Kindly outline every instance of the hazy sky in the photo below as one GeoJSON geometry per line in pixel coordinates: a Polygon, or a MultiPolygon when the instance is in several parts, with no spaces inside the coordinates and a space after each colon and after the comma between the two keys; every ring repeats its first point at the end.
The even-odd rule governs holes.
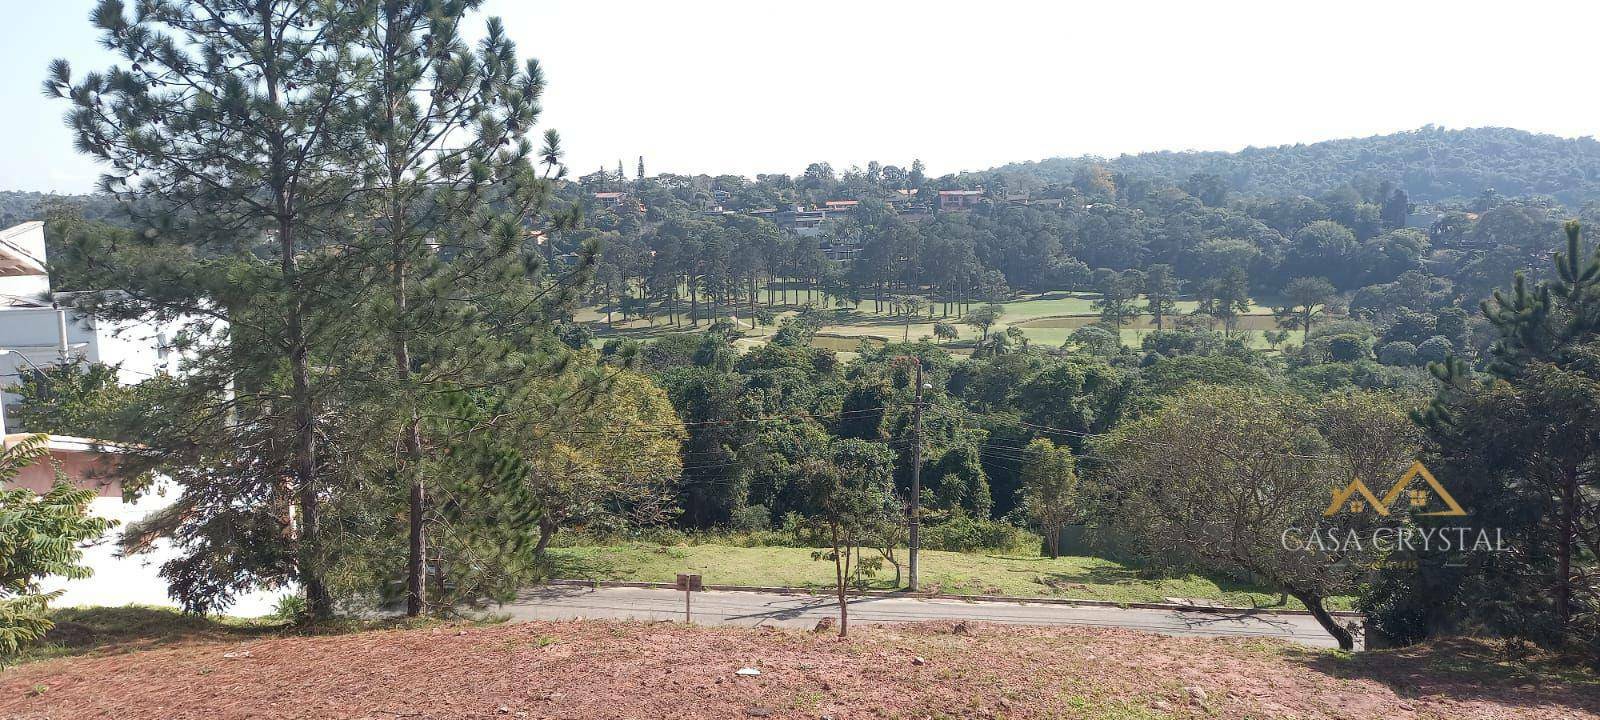
{"type": "MultiPolygon", "coordinates": [[[[578,175],[623,160],[630,175],[640,154],[651,172],[799,172],[811,161],[829,161],[839,170],[871,160],[903,165],[920,156],[934,175],[1060,155],[1107,154],[1163,149],[1231,149],[1390,132],[1432,123],[1452,127],[1502,125],[1568,136],[1593,135],[1600,120],[1593,55],[1584,33],[1600,24],[1600,3],[1527,0],[1513,4],[1400,0],[1143,2],[852,2],[488,0],[488,13],[502,16],[520,51],[543,61],[550,81],[544,124],[561,130],[571,166],[578,175]]],[[[74,149],[60,119],[64,103],[44,99],[38,88],[51,57],[67,57],[78,71],[111,64],[86,19],[93,0],[2,0],[12,20],[0,25],[0,132],[0,188],[86,192],[99,171],[74,149]]]]}

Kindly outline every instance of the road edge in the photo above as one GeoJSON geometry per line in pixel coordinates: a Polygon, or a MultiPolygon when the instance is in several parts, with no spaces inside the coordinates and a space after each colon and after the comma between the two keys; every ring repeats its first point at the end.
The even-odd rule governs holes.
{"type": "MultiPolygon", "coordinates": [[[[969,595],[938,593],[874,590],[852,592],[856,596],[954,600],[966,602],[981,602],[1145,609],[1196,612],[1310,616],[1311,612],[1304,610],[1139,602],[1120,602],[1088,599],[1032,597],[994,595],[969,595]]],[[[569,579],[549,579],[542,584],[553,586],[601,588],[606,587],[627,587],[651,589],[677,589],[675,583],[569,579]]],[[[734,592],[753,592],[794,595],[831,594],[831,590],[786,586],[752,586],[704,584],[703,590],[734,592]]],[[[1332,616],[1365,620],[1367,616],[1357,611],[1338,610],[1328,612],[1332,616]]]]}

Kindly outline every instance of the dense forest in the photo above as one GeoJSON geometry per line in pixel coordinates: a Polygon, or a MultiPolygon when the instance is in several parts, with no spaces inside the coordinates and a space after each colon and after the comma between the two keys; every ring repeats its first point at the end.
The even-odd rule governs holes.
{"type": "Polygon", "coordinates": [[[1200,172],[1223,177],[1231,190],[1253,195],[1321,194],[1349,182],[1393,180],[1417,202],[1467,202],[1490,190],[1509,196],[1545,195],[1575,206],[1594,198],[1600,187],[1600,144],[1590,137],[1565,138],[1506,128],[1447,129],[1429,126],[1417,130],[1378,136],[1263,148],[1251,147],[1238,152],[1148,152],[1108,159],[1065,158],[1010,164],[977,175],[1028,178],[1044,183],[1069,181],[1083,166],[1100,163],[1111,170],[1177,182],[1200,172]]]}

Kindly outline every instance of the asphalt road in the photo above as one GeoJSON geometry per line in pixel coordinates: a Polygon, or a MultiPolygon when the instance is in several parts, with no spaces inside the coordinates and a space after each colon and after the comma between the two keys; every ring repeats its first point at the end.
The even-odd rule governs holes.
{"type": "MultiPolygon", "coordinates": [[[[850,599],[851,624],[884,623],[936,620],[962,620],[1047,626],[1067,625],[1120,627],[1172,635],[1224,637],[1257,637],[1278,638],[1314,647],[1337,647],[1333,639],[1308,615],[1257,613],[1220,614],[1208,612],[1023,603],[976,602],[942,599],[863,597],[850,599]]],[[[594,589],[574,586],[544,586],[523,591],[516,600],[498,609],[514,621],[595,618],[683,621],[684,617],[684,593],[674,590],[619,587],[594,589]]],[[[703,624],[812,628],[821,617],[837,617],[837,607],[832,597],[751,592],[704,591],[694,593],[692,600],[693,622],[703,624]]]]}

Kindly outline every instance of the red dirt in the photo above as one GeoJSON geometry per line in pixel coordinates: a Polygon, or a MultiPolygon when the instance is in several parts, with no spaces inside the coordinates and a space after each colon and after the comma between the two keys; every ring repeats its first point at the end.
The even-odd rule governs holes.
{"type": "Polygon", "coordinates": [[[1540,678],[1487,662],[1467,663],[1451,648],[1369,653],[1352,658],[1295,649],[1276,642],[1164,637],[1117,629],[975,626],[959,634],[948,624],[856,628],[853,638],[767,629],[693,628],[682,625],[580,621],[192,643],[128,654],[55,660],[23,665],[0,674],[0,717],[11,718],[660,718],[1068,717],[1079,718],[1473,718],[1482,720],[1600,718],[1600,685],[1540,678]],[[761,669],[758,678],[734,675],[746,665],[761,669]]]}

